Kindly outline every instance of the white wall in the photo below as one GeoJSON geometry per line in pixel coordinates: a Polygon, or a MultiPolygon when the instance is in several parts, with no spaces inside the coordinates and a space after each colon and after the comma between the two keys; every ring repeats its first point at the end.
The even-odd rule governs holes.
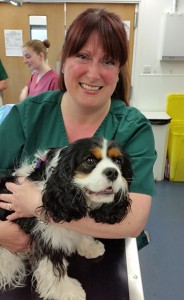
{"type": "MultiPolygon", "coordinates": [[[[159,53],[161,45],[161,39],[163,15],[166,12],[171,12],[173,7],[173,0],[141,0],[139,7],[139,12],[138,27],[136,31],[135,51],[133,72],[132,85],[133,86],[132,93],[132,104],[139,108],[140,110],[149,111],[165,111],[166,105],[166,98],[169,93],[184,93],[184,61],[177,62],[171,61],[168,62],[164,61],[160,61],[159,53]],[[145,74],[144,67],[148,66],[150,70],[150,74],[145,74]]],[[[184,0],[178,0],[176,12],[184,13],[184,0]]]]}

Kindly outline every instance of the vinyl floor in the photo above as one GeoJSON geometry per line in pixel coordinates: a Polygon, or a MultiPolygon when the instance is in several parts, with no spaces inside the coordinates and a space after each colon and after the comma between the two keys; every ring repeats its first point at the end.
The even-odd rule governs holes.
{"type": "Polygon", "coordinates": [[[153,203],[150,216],[147,224],[146,229],[149,232],[151,241],[149,245],[139,251],[140,264],[143,284],[145,300],[184,300],[184,182],[171,182],[167,180],[157,181],[156,184],[157,195],[153,199],[153,203]]]}

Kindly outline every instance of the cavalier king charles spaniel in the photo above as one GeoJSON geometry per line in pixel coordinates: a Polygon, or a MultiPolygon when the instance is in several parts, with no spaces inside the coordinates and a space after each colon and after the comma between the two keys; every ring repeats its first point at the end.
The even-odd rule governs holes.
{"type": "MultiPolygon", "coordinates": [[[[100,137],[96,138],[92,137],[78,140],[63,148],[55,148],[46,150],[44,154],[38,152],[35,156],[35,161],[30,165],[25,163],[10,176],[0,176],[0,193],[9,193],[4,184],[9,181],[17,182],[17,176],[23,176],[32,181],[37,183],[42,192],[43,206],[39,208],[42,217],[40,221],[36,217],[16,219],[14,222],[20,225],[23,230],[30,235],[31,244],[30,253],[13,253],[0,246],[0,289],[5,290],[12,287],[19,287],[23,285],[28,272],[27,269],[28,261],[31,266],[32,277],[36,284],[36,290],[40,297],[44,299],[61,300],[82,300],[86,299],[86,294],[78,280],[68,276],[67,271],[68,262],[67,258],[74,252],[89,259],[104,255],[104,244],[94,238],[72,230],[66,229],[57,223],[69,222],[73,220],[78,220],[87,216],[94,219],[96,222],[112,224],[119,222],[125,218],[131,206],[131,201],[129,197],[128,189],[132,176],[131,162],[128,156],[116,141],[109,141],[100,137]],[[47,222],[50,218],[55,222],[47,222]]],[[[0,208],[0,220],[4,221],[11,212],[0,208]]]]}

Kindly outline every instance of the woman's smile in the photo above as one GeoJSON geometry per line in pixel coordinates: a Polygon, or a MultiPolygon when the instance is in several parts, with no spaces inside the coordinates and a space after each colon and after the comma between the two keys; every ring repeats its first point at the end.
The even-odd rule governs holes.
{"type": "Polygon", "coordinates": [[[97,91],[101,89],[103,87],[101,86],[92,86],[84,83],[80,83],[80,86],[84,89],[90,91],[97,91]]]}

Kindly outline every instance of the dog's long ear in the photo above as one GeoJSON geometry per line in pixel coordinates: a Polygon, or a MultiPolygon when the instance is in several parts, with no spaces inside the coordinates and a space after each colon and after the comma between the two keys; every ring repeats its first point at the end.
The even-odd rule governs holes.
{"type": "Polygon", "coordinates": [[[109,141],[109,149],[114,148],[120,149],[119,150],[121,154],[120,156],[121,158],[121,173],[122,175],[125,179],[127,182],[129,188],[132,181],[133,174],[132,165],[131,157],[128,154],[123,148],[120,142],[119,142],[115,140],[111,140],[113,141],[109,141]]]}
{"type": "Polygon", "coordinates": [[[118,192],[115,197],[115,198],[113,202],[107,204],[107,203],[102,204],[101,207],[100,207],[96,209],[90,210],[89,215],[91,218],[95,219],[96,222],[104,223],[113,224],[117,223],[124,219],[129,211],[131,206],[131,201],[129,197],[128,193],[124,194],[120,192],[118,192]]]}
{"type": "Polygon", "coordinates": [[[128,186],[129,187],[131,183],[133,175],[133,173],[131,159],[126,152],[123,152],[123,159],[122,168],[121,172],[123,177],[126,179],[128,186]]]}
{"type": "Polygon", "coordinates": [[[62,152],[57,165],[53,171],[52,174],[46,183],[46,186],[43,192],[43,208],[46,214],[52,217],[55,222],[59,222],[64,221],[70,222],[72,220],[77,220],[87,215],[87,209],[86,202],[81,189],[77,187],[72,183],[73,175],[73,170],[71,170],[70,165],[71,164],[69,155],[66,147],[66,150],[62,152]]]}

